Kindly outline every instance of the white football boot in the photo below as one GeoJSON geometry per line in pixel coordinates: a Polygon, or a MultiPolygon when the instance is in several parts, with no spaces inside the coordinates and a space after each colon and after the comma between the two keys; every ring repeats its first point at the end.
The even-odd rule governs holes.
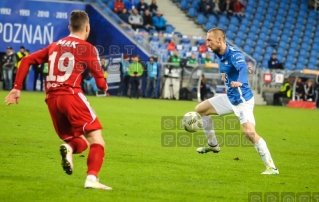
{"type": "Polygon", "coordinates": [[[112,190],[112,187],[107,186],[100,183],[98,179],[94,176],[92,175],[88,175],[90,176],[87,176],[84,186],[84,188],[89,189],[97,189],[108,190],[112,190]]]}
{"type": "Polygon", "coordinates": [[[220,146],[217,144],[216,146],[212,146],[208,145],[209,146],[201,147],[197,148],[197,152],[201,154],[207,153],[209,152],[218,153],[220,150],[220,146]]]}
{"type": "Polygon", "coordinates": [[[265,171],[260,174],[271,175],[278,175],[279,174],[279,170],[276,168],[268,167],[265,171]]]}
{"type": "Polygon", "coordinates": [[[60,147],[60,152],[62,159],[61,163],[62,167],[66,174],[71,175],[73,172],[73,165],[72,156],[73,152],[71,147],[67,144],[62,144],[60,147]]]}

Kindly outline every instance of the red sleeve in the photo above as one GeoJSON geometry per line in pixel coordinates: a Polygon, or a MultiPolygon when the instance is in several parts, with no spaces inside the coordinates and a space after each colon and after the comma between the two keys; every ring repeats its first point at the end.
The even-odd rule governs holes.
{"type": "Polygon", "coordinates": [[[14,89],[21,90],[23,85],[23,81],[27,74],[31,65],[38,64],[42,64],[48,62],[48,54],[49,46],[44,49],[31,54],[23,58],[21,61],[20,67],[18,68],[16,77],[14,85],[14,89]]]}
{"type": "Polygon", "coordinates": [[[94,47],[92,45],[92,53],[93,53],[90,59],[90,65],[88,66],[89,70],[92,74],[96,82],[97,88],[103,91],[104,91],[107,89],[107,85],[105,79],[104,80],[104,75],[103,70],[100,64],[100,60],[98,54],[98,50],[94,47]]]}

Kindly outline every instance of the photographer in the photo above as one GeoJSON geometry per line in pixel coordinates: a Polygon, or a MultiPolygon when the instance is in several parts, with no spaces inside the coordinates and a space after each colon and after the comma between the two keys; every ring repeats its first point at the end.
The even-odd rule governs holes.
{"type": "Polygon", "coordinates": [[[11,90],[13,86],[12,87],[13,81],[13,72],[15,67],[16,61],[17,63],[16,57],[12,48],[13,47],[9,47],[11,46],[7,47],[7,52],[2,61],[3,65],[2,68],[3,70],[4,86],[5,84],[4,89],[7,90],[11,90]]]}

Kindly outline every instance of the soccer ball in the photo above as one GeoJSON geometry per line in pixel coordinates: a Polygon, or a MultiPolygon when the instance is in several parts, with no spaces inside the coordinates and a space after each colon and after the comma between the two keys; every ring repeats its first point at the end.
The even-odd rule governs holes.
{"type": "Polygon", "coordinates": [[[196,132],[198,130],[202,129],[203,123],[201,116],[201,115],[196,112],[187,112],[184,116],[182,120],[182,125],[187,132],[196,132]]]}

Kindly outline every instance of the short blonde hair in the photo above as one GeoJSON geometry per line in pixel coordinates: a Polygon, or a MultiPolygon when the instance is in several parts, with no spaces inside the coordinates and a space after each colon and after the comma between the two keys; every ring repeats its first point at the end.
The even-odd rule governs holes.
{"type": "Polygon", "coordinates": [[[225,42],[226,40],[226,34],[224,30],[218,27],[216,27],[211,29],[206,33],[214,32],[213,33],[218,37],[219,35],[225,42]]]}

